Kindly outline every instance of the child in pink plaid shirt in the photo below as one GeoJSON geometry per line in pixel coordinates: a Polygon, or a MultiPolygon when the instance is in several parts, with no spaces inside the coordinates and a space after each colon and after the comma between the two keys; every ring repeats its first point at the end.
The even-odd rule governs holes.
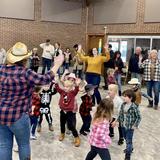
{"type": "Polygon", "coordinates": [[[111,160],[110,155],[108,148],[109,144],[110,146],[111,140],[109,134],[109,128],[110,120],[112,119],[113,107],[113,102],[110,98],[106,98],[102,100],[101,101],[99,105],[98,104],[97,110],[95,113],[93,118],[91,131],[89,137],[89,142],[91,146],[91,150],[90,151],[87,155],[86,159],[84,160],[93,160],[96,156],[98,153],[102,160],[111,160]]]}

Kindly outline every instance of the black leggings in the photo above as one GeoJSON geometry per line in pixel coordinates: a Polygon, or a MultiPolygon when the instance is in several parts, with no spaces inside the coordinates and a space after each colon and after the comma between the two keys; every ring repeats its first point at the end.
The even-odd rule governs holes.
{"type": "Polygon", "coordinates": [[[106,148],[98,148],[94,146],[91,146],[91,150],[90,151],[87,155],[86,159],[84,160],[93,160],[96,156],[98,153],[101,159],[102,160],[111,160],[110,154],[108,149],[106,148]]]}
{"type": "Polygon", "coordinates": [[[65,133],[65,125],[67,122],[68,129],[71,130],[74,137],[78,137],[78,133],[75,127],[76,125],[75,126],[76,113],[70,112],[72,111],[66,112],[65,113],[62,109],[60,112],[60,119],[61,133],[65,133]]]}

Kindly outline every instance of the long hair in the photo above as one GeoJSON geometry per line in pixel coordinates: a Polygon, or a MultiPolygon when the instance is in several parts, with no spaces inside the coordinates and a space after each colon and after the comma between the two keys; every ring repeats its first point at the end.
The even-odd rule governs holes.
{"type": "Polygon", "coordinates": [[[94,115],[93,121],[95,121],[99,119],[104,119],[111,120],[112,118],[113,110],[114,104],[113,106],[113,101],[109,98],[105,98],[104,100],[103,98],[97,108],[97,110],[94,115]]]}

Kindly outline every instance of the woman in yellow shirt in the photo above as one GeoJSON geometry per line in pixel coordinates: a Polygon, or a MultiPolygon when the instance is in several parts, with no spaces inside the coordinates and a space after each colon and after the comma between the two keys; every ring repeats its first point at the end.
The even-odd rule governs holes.
{"type": "MultiPolygon", "coordinates": [[[[77,52],[79,57],[81,61],[87,62],[88,66],[87,64],[86,75],[86,80],[88,84],[96,85],[97,87],[94,92],[94,96],[96,97],[97,103],[98,105],[101,100],[101,96],[98,89],[100,82],[101,71],[103,63],[108,61],[110,59],[110,55],[108,50],[108,46],[106,46],[104,47],[106,55],[107,56],[103,56],[100,54],[98,54],[97,48],[93,48],[92,51],[93,56],[92,57],[88,56],[85,56],[85,54],[83,50],[82,49],[81,45],[78,46],[78,50],[77,52]]],[[[93,98],[93,103],[95,102],[93,98]]]]}

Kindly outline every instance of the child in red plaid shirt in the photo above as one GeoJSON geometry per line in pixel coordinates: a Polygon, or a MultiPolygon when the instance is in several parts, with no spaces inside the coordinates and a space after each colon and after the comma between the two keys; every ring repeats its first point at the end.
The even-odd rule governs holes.
{"type": "Polygon", "coordinates": [[[86,159],[84,160],[93,160],[96,156],[98,153],[102,160],[111,160],[110,155],[108,148],[109,144],[110,146],[111,140],[109,134],[109,128],[110,120],[112,119],[113,107],[113,102],[110,98],[106,98],[106,99],[101,100],[100,104],[98,105],[96,113],[95,112],[92,124],[92,128],[89,137],[89,142],[91,146],[91,150],[90,151],[87,155],[86,159]]]}
{"type": "Polygon", "coordinates": [[[84,135],[85,136],[88,134],[85,132],[90,132],[89,128],[90,129],[91,120],[92,118],[90,112],[92,109],[93,104],[92,101],[92,96],[94,93],[95,86],[91,85],[93,84],[88,84],[85,86],[85,90],[86,94],[81,97],[82,101],[81,105],[80,106],[79,112],[81,116],[83,123],[83,124],[80,130],[80,134],[84,135]]]}
{"type": "Polygon", "coordinates": [[[41,87],[37,86],[36,86],[33,93],[32,98],[32,109],[30,114],[31,130],[31,134],[30,138],[34,140],[38,139],[37,138],[35,135],[35,133],[38,121],[38,118],[40,114],[40,98],[39,93],[41,89],[41,87]]]}

